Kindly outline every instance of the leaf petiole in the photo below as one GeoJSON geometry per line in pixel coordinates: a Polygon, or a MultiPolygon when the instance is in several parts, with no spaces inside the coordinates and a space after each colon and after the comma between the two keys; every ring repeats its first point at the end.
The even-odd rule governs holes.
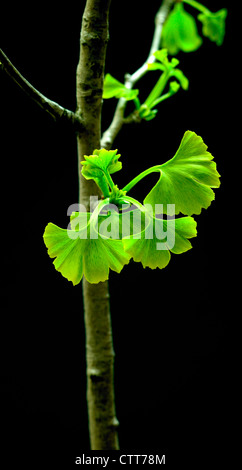
{"type": "Polygon", "coordinates": [[[170,86],[170,90],[159,98],[155,100],[150,108],[151,109],[156,106],[161,102],[171,97],[172,96],[179,90],[180,86],[177,82],[172,82],[173,86],[170,86]]]}
{"type": "Polygon", "coordinates": [[[105,198],[109,197],[109,188],[108,181],[106,173],[103,172],[102,176],[95,179],[95,181],[98,186],[102,192],[104,197],[105,198]]]}
{"type": "Polygon", "coordinates": [[[103,200],[101,200],[95,208],[89,220],[88,225],[89,225],[94,222],[95,223],[98,219],[98,217],[100,213],[105,206],[109,205],[110,201],[110,198],[106,198],[103,200]]]}
{"type": "Polygon", "coordinates": [[[198,2],[194,0],[183,0],[183,3],[185,3],[193,7],[199,11],[206,14],[211,12],[210,11],[210,10],[203,5],[198,2]]]}
{"type": "MultiPolygon", "coordinates": [[[[88,227],[91,223],[96,223],[101,212],[105,207],[106,206],[110,206],[108,205],[112,204],[110,198],[105,198],[107,199],[101,200],[92,213],[88,223],[88,227]]],[[[146,208],[137,200],[134,198],[124,195],[117,199],[116,203],[117,207],[121,206],[123,204],[127,204],[134,205],[139,208],[140,212],[146,212],[146,208]]]]}
{"type": "Polygon", "coordinates": [[[136,199],[125,195],[120,198],[118,202],[121,204],[123,203],[123,204],[127,203],[133,205],[134,205],[139,208],[141,212],[145,212],[146,210],[144,206],[137,200],[136,199]]]}
{"type": "Polygon", "coordinates": [[[149,108],[153,106],[153,102],[160,97],[169,79],[170,75],[170,71],[165,71],[161,76],[154,87],[149,95],[145,101],[144,104],[149,108]]]}
{"type": "Polygon", "coordinates": [[[102,171],[102,175],[96,178],[95,177],[95,181],[98,186],[101,190],[105,199],[109,197],[110,195],[110,191],[113,191],[115,185],[108,171],[105,171],[102,169],[99,170],[102,171]]]}
{"type": "Polygon", "coordinates": [[[144,178],[151,173],[160,171],[160,165],[156,165],[156,166],[151,167],[144,171],[138,175],[132,180],[123,188],[122,187],[122,191],[128,192],[129,191],[140,181],[144,178]]]}
{"type": "Polygon", "coordinates": [[[114,183],[112,178],[109,172],[107,170],[105,173],[106,178],[111,190],[112,191],[114,187],[114,183]]]}
{"type": "Polygon", "coordinates": [[[137,97],[133,100],[134,102],[134,103],[136,110],[139,110],[141,106],[141,105],[140,101],[138,97],[137,97]]]}

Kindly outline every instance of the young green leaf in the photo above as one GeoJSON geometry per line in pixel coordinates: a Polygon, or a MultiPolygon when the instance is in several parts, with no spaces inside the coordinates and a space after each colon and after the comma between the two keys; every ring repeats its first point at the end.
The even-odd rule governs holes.
{"type": "MultiPolygon", "coordinates": [[[[48,224],[44,233],[44,240],[45,244],[48,249],[48,253],[51,258],[55,258],[54,266],[61,274],[75,285],[79,283],[84,275],[88,282],[92,283],[96,283],[104,281],[108,279],[110,269],[119,273],[125,264],[128,264],[130,257],[124,250],[122,240],[109,238],[103,234],[98,233],[96,226],[96,221],[92,222],[90,218],[90,214],[83,214],[81,217],[78,213],[79,220],[74,223],[80,223],[78,230],[69,230],[63,229],[51,223],[48,224]],[[85,222],[85,215],[87,217],[85,222]]],[[[104,227],[99,230],[104,232],[104,227]]],[[[103,217],[99,223],[103,222],[103,217]]]]}
{"type": "Polygon", "coordinates": [[[94,150],[93,155],[88,156],[84,156],[85,160],[80,162],[83,166],[82,170],[82,174],[87,180],[92,179],[94,180],[101,190],[105,198],[109,196],[109,187],[113,188],[114,184],[111,178],[110,174],[114,173],[118,171],[122,168],[122,163],[118,160],[121,154],[117,154],[117,150],[111,150],[102,149],[98,150],[94,150]]]}
{"type": "Polygon", "coordinates": [[[203,35],[207,37],[212,41],[216,43],[218,46],[222,45],[224,39],[225,31],[225,20],[227,16],[227,9],[222,9],[215,13],[209,12],[204,13],[200,13],[197,18],[201,21],[203,25],[202,30],[203,35]]]}
{"type": "Polygon", "coordinates": [[[117,150],[111,150],[102,149],[98,150],[94,150],[93,155],[88,156],[84,156],[85,161],[80,161],[83,166],[82,172],[83,176],[87,179],[91,179],[96,178],[108,171],[110,175],[122,169],[122,164],[119,160],[121,154],[117,154],[117,150]]]}
{"type": "MultiPolygon", "coordinates": [[[[177,93],[180,88],[180,84],[175,81],[173,81],[169,83],[169,91],[166,93],[161,95],[160,97],[153,101],[152,106],[151,104],[150,112],[156,112],[156,114],[158,110],[153,110],[152,108],[156,106],[161,102],[169,98],[175,94],[176,93],[177,93]]],[[[144,119],[148,120],[147,118],[144,119]]],[[[145,106],[144,104],[143,106],[145,106]]],[[[142,115],[141,116],[142,118],[142,115]]]]}
{"type": "Polygon", "coordinates": [[[181,86],[184,90],[187,90],[189,86],[189,81],[182,71],[179,69],[173,69],[172,73],[170,75],[171,77],[175,77],[179,82],[181,86]]]}
{"type": "Polygon", "coordinates": [[[179,90],[180,86],[185,90],[188,90],[189,82],[187,78],[180,69],[175,68],[179,64],[179,60],[173,57],[170,62],[168,58],[168,53],[167,49],[163,49],[155,52],[154,55],[158,62],[148,64],[148,70],[159,70],[163,72],[160,77],[143,104],[139,107],[139,115],[142,119],[149,120],[153,119],[158,111],[151,109],[156,106],[161,102],[170,97],[179,90]],[[175,77],[179,83],[174,81],[170,82],[169,86],[169,90],[167,93],[163,93],[171,77],[175,77]]]}
{"type": "Polygon", "coordinates": [[[152,269],[159,268],[161,269],[167,266],[171,257],[170,252],[177,254],[180,254],[185,252],[192,248],[192,246],[188,239],[197,236],[195,220],[191,217],[180,218],[175,220],[164,220],[156,218],[150,215],[150,225],[140,233],[140,239],[137,239],[137,235],[133,237],[123,240],[124,248],[127,253],[137,262],[141,262],[144,268],[149,267],[152,269]],[[164,238],[162,239],[159,234],[164,238]]]}
{"type": "Polygon", "coordinates": [[[109,99],[114,97],[118,99],[123,98],[128,101],[136,99],[139,92],[139,90],[137,89],[129,89],[123,84],[117,80],[110,74],[106,74],[106,75],[104,79],[103,94],[103,98],[105,99],[109,99]]]}
{"type": "Polygon", "coordinates": [[[158,62],[148,64],[148,70],[160,70],[164,72],[167,72],[168,76],[168,79],[172,77],[175,77],[180,83],[181,87],[185,90],[187,90],[189,85],[189,81],[182,71],[181,70],[176,68],[179,63],[179,60],[173,57],[170,62],[168,59],[168,53],[167,49],[164,49],[157,51],[153,54],[156,58],[158,62]]]}
{"type": "Polygon", "coordinates": [[[214,191],[210,188],[218,188],[220,184],[219,177],[220,176],[216,169],[216,165],[211,154],[207,151],[207,147],[200,136],[193,132],[187,131],[184,135],[178,150],[172,159],[161,165],[154,166],[152,171],[157,171],[161,174],[159,180],[146,197],[143,203],[150,203],[155,209],[155,204],[163,204],[165,214],[167,211],[166,204],[175,204],[176,214],[180,212],[186,215],[199,214],[202,208],[207,208],[211,203],[214,198],[214,191]]]}
{"type": "Polygon", "coordinates": [[[172,11],[168,17],[164,25],[161,38],[163,47],[168,49],[168,51],[171,55],[175,55],[181,50],[185,52],[189,52],[197,50],[202,44],[202,40],[198,33],[195,18],[184,10],[182,3],[176,3],[172,11]]]}

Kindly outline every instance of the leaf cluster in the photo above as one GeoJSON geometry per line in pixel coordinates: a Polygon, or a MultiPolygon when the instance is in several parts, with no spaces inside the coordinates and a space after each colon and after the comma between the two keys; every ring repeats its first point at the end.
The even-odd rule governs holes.
{"type": "Polygon", "coordinates": [[[187,90],[189,86],[189,82],[187,78],[181,70],[177,68],[178,63],[179,65],[179,60],[173,57],[170,62],[168,58],[168,52],[166,48],[161,50],[157,51],[153,54],[156,59],[156,63],[147,63],[148,70],[155,71],[157,70],[163,72],[152,91],[147,98],[144,103],[140,108],[139,115],[147,120],[150,120],[154,118],[157,112],[157,110],[152,109],[166,99],[172,96],[182,87],[182,89],[187,90]],[[168,82],[169,86],[169,90],[167,93],[163,93],[168,82]],[[173,78],[176,80],[168,81],[173,78]]]}
{"type": "MultiPolygon", "coordinates": [[[[223,43],[225,32],[225,22],[227,15],[227,9],[222,9],[214,13],[200,3],[194,0],[184,0],[175,2],[172,10],[168,16],[162,29],[161,42],[162,50],[157,50],[146,64],[146,72],[153,71],[157,71],[161,72],[157,82],[143,103],[139,101],[139,89],[132,89],[129,82],[126,84],[120,82],[109,73],[105,75],[103,94],[104,99],[116,98],[134,102],[135,109],[131,115],[136,120],[142,119],[149,121],[156,117],[158,110],[155,109],[157,105],[176,94],[180,88],[187,91],[189,84],[188,79],[181,70],[177,68],[179,61],[173,57],[169,60],[168,55],[176,55],[179,51],[190,52],[197,50],[203,44],[203,39],[199,34],[194,16],[185,10],[184,4],[187,4],[199,12],[196,19],[202,23],[202,34],[214,42],[219,46],[223,43]]],[[[126,120],[130,122],[130,115],[126,120]]]]}
{"type": "Polygon", "coordinates": [[[189,239],[196,236],[196,222],[191,215],[200,213],[203,208],[208,208],[214,198],[213,188],[219,187],[219,177],[213,157],[208,151],[201,137],[191,131],[187,131],[184,135],[180,145],[174,157],[165,163],[149,168],[128,183],[124,188],[120,189],[114,183],[110,175],[121,169],[120,156],[115,149],[108,151],[104,149],[94,151],[93,155],[84,157],[82,173],[86,179],[92,179],[101,187],[106,183],[104,198],[99,203],[92,213],[79,212],[72,214],[68,229],[63,229],[51,223],[47,225],[44,235],[44,240],[50,257],[55,258],[54,265],[61,274],[75,285],[79,283],[83,276],[91,283],[96,283],[108,279],[110,270],[120,273],[124,265],[128,264],[131,258],[137,262],[141,262],[143,267],[158,268],[162,269],[170,262],[171,253],[180,254],[192,248],[189,239]],[[152,172],[158,173],[159,179],[153,188],[145,197],[142,203],[127,194],[142,179],[152,172]],[[171,218],[170,205],[174,205],[175,209],[171,218]],[[157,207],[162,209],[162,218],[157,212],[157,207]],[[173,218],[181,213],[186,217],[173,218]],[[169,214],[166,219],[163,214],[169,214]]]}
{"type": "Polygon", "coordinates": [[[174,95],[180,88],[187,90],[190,82],[181,70],[177,68],[179,61],[175,58],[168,59],[168,49],[157,50],[153,55],[156,61],[157,62],[147,63],[147,71],[159,71],[161,74],[153,89],[151,91],[143,103],[141,103],[138,96],[139,94],[139,89],[132,89],[117,80],[110,74],[106,74],[104,80],[103,99],[118,98],[116,99],[122,98],[127,101],[133,101],[135,106],[135,112],[139,119],[143,119],[149,121],[155,118],[158,110],[153,108],[163,101],[174,95]],[[169,83],[169,88],[167,92],[165,90],[169,83]]]}
{"type": "Polygon", "coordinates": [[[227,9],[222,9],[215,13],[212,12],[201,4],[192,0],[183,0],[183,2],[175,3],[174,7],[166,21],[162,33],[162,46],[168,50],[169,54],[176,55],[179,51],[190,52],[197,50],[201,46],[203,41],[198,32],[196,21],[193,15],[187,12],[184,7],[184,3],[186,3],[200,12],[197,16],[197,20],[202,21],[202,34],[213,42],[215,42],[219,47],[223,43],[225,32],[225,20],[227,16],[227,9]]]}

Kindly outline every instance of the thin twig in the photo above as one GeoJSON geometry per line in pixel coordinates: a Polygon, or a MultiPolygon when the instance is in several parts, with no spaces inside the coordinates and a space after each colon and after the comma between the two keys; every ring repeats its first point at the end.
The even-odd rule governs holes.
{"type": "MultiPolygon", "coordinates": [[[[155,62],[156,59],[153,54],[160,46],[161,36],[163,25],[169,13],[171,7],[175,0],[164,0],[156,15],[155,20],[155,28],[150,50],[148,57],[144,64],[132,74],[125,74],[125,86],[130,89],[143,77],[148,70],[147,64],[155,62]]],[[[109,127],[104,133],[102,137],[101,143],[101,147],[107,149],[111,148],[113,142],[117,135],[121,129],[124,123],[132,122],[134,119],[128,120],[124,118],[124,114],[127,102],[124,98],[120,98],[117,105],[114,115],[113,119],[109,127]]]]}
{"type": "Polygon", "coordinates": [[[128,88],[132,88],[137,82],[139,80],[144,76],[147,71],[147,65],[156,61],[154,54],[159,48],[161,40],[161,35],[164,23],[169,13],[171,7],[175,0],[165,0],[162,4],[156,15],[155,20],[155,27],[154,34],[149,54],[147,59],[141,67],[135,72],[131,75],[127,75],[126,79],[125,84],[128,88]]]}
{"type": "Polygon", "coordinates": [[[26,95],[36,103],[45,111],[56,121],[61,119],[65,119],[73,124],[80,133],[82,125],[79,115],[63,107],[57,103],[49,99],[41,93],[28,82],[11,62],[5,53],[0,49],[0,66],[3,71],[24,91],[26,95]]]}

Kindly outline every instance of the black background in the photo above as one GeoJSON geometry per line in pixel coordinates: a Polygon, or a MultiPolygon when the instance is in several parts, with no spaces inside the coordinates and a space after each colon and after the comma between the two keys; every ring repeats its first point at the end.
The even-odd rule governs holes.
{"type": "MultiPolygon", "coordinates": [[[[222,184],[211,207],[196,218],[198,225],[198,237],[192,241],[194,249],[180,256],[173,255],[167,269],[152,271],[132,262],[119,274],[111,273],[110,284],[114,347],[116,352],[115,371],[116,408],[120,426],[120,444],[123,451],[160,449],[169,456],[171,462],[176,459],[195,464],[231,458],[235,449],[228,449],[234,410],[234,354],[231,348],[231,332],[235,324],[235,305],[233,301],[236,288],[232,273],[234,242],[228,217],[233,217],[233,206],[229,194],[230,182],[229,169],[233,151],[231,147],[232,118],[235,102],[231,100],[233,85],[229,62],[234,49],[234,22],[235,10],[222,0],[205,3],[214,11],[228,6],[227,34],[223,46],[219,47],[204,38],[204,45],[195,53],[178,55],[180,67],[190,80],[189,92],[182,91],[162,104],[154,121],[126,126],[113,145],[122,154],[123,170],[114,180],[121,186],[147,167],[167,160],[173,156],[185,131],[189,129],[202,136],[218,165],[222,184]]],[[[33,454],[37,461],[58,463],[66,458],[67,468],[73,463],[73,457],[89,447],[87,424],[85,369],[85,342],[81,286],[75,287],[54,270],[42,239],[43,230],[49,221],[63,227],[68,226],[67,207],[78,199],[77,163],[75,135],[60,124],[56,124],[21,92],[5,75],[1,72],[1,166],[2,212],[1,345],[1,406],[3,431],[9,445],[8,461],[33,462],[33,454]]],[[[4,4],[1,15],[1,47],[28,80],[44,94],[68,108],[75,109],[75,73],[79,50],[79,36],[84,0],[79,2],[43,2],[29,6],[24,3],[4,4]]],[[[160,4],[159,0],[147,2],[113,0],[110,13],[110,40],[108,45],[106,71],[122,81],[125,72],[134,72],[147,57],[153,32],[153,18],[160,4]]],[[[108,125],[115,107],[115,99],[104,102],[103,115],[103,131],[108,125]]],[[[138,84],[141,98],[145,98],[155,80],[151,73],[138,84]]],[[[134,196],[142,199],[156,180],[151,178],[138,186],[134,196]]]]}

